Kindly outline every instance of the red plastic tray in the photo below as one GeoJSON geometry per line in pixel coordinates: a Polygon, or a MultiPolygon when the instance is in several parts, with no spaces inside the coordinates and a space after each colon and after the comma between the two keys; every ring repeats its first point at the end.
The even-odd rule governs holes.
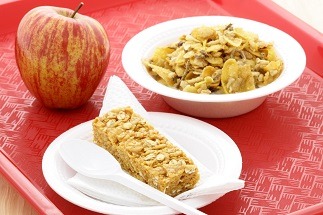
{"type": "Polygon", "coordinates": [[[247,114],[237,117],[225,119],[201,119],[219,128],[231,136],[241,150],[243,161],[242,177],[246,182],[245,188],[227,194],[215,202],[201,209],[208,214],[280,214],[297,213],[308,214],[323,213],[323,60],[323,35],[270,1],[254,0],[247,1],[223,0],[213,1],[209,0],[177,0],[113,1],[87,0],[81,11],[101,22],[107,31],[111,42],[111,54],[110,63],[104,78],[89,102],[79,109],[68,111],[49,110],[43,107],[27,90],[21,79],[16,65],[14,53],[14,41],[16,28],[23,15],[32,8],[39,5],[51,5],[68,7],[74,9],[79,2],[58,0],[54,2],[50,1],[22,0],[0,4],[0,96],[0,171],[41,214],[96,214],[68,202],[56,194],[48,185],[44,179],[41,169],[42,156],[50,143],[63,132],[76,125],[91,119],[98,115],[108,79],[112,74],[121,77],[148,111],[160,111],[178,113],[166,104],[161,97],[135,84],[125,73],[121,64],[121,52],[127,41],[138,32],[159,22],[182,17],[204,15],[229,15],[248,18],[264,22],[281,29],[293,36],[301,43],[307,55],[307,66],[303,74],[295,83],[283,90],[269,96],[259,108],[247,114]]]}

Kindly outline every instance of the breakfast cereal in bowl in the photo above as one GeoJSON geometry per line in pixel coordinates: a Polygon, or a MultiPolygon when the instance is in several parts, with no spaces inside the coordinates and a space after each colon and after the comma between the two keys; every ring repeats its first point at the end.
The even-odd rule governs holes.
{"type": "Polygon", "coordinates": [[[143,87],[155,93],[160,94],[168,105],[181,112],[192,116],[214,118],[221,118],[237,116],[252,111],[264,102],[268,95],[283,89],[293,83],[301,75],[305,68],[306,62],[305,52],[299,43],[292,37],[286,33],[269,25],[252,20],[226,16],[200,16],[177,19],[161,23],[143,30],[128,41],[122,53],[122,61],[124,69],[133,80],[143,87]]]}

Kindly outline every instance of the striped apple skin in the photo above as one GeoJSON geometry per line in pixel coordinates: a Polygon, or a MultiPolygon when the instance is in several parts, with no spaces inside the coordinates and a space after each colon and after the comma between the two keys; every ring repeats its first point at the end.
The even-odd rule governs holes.
{"type": "Polygon", "coordinates": [[[71,9],[46,6],[42,6],[33,9],[26,14],[22,19],[18,27],[15,42],[15,55],[18,68],[23,81],[30,92],[47,107],[69,109],[76,108],[87,102],[94,93],[108,66],[110,50],[109,40],[106,32],[102,25],[93,18],[77,13],[74,18],[69,17],[74,13],[71,9]]]}

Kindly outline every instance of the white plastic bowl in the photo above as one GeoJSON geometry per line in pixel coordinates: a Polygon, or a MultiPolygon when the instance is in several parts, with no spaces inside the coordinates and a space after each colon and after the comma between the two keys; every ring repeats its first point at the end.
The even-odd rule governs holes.
{"type": "Polygon", "coordinates": [[[298,79],[305,69],[306,63],[306,56],[302,47],[294,38],[282,31],[266,24],[251,20],[240,18],[224,16],[201,16],[195,17],[182,18],[161,23],[148,28],[142,31],[129,40],[124,49],[122,55],[122,63],[124,68],[127,73],[136,83],[149,90],[163,96],[165,102],[175,109],[185,114],[198,117],[215,118],[221,118],[237,116],[253,110],[263,103],[268,95],[283,89],[298,79]],[[284,63],[284,69],[281,75],[275,81],[268,85],[251,91],[233,94],[212,94],[210,95],[189,93],[170,88],[159,83],[149,75],[145,67],[142,63],[142,59],[149,58],[153,53],[156,47],[166,45],[177,41],[181,35],[190,33],[192,29],[204,25],[213,26],[232,23],[234,27],[241,27],[245,30],[253,32],[257,34],[262,41],[273,42],[277,53],[282,59],[284,63]]]}

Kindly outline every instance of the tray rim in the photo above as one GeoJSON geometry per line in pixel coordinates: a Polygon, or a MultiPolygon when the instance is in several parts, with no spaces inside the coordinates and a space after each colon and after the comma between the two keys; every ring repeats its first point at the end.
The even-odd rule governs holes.
{"type": "MultiPolygon", "coordinates": [[[[288,33],[298,41],[302,46],[307,56],[307,67],[309,68],[323,78],[323,64],[317,63],[323,60],[323,33],[322,33],[276,3],[270,0],[269,1],[257,0],[251,0],[254,6],[250,8],[250,4],[240,4],[238,8],[231,0],[204,0],[209,4],[215,4],[219,6],[230,14],[237,17],[253,19],[273,26],[288,33]],[[255,6],[259,9],[254,10],[255,6]],[[270,20],[266,18],[270,16],[270,20]],[[279,26],[276,22],[279,21],[279,26]]],[[[52,0],[43,0],[41,4],[36,0],[3,0],[5,1],[0,3],[0,35],[15,32],[21,19],[25,13],[34,7],[41,5],[53,5],[52,0]],[[8,11],[13,11],[14,9],[15,13],[8,13],[8,11]],[[11,20],[9,22],[5,20],[11,20]]],[[[99,10],[138,1],[142,0],[127,0],[107,1],[97,0],[93,1],[87,0],[82,0],[85,4],[80,13],[87,14],[99,10]]],[[[73,9],[80,2],[76,0],[69,0],[68,2],[64,1],[56,1],[54,6],[68,7],[73,9]]]]}
{"type": "MultiPolygon", "coordinates": [[[[30,10],[35,7],[44,5],[62,7],[66,7],[74,10],[80,2],[79,0],[60,1],[56,1],[55,3],[51,0],[42,0],[41,3],[37,0],[4,0],[0,2],[0,34],[6,34],[15,32],[22,17],[30,10]],[[15,11],[15,13],[9,13],[6,11],[15,11]],[[6,21],[10,19],[10,22],[6,21]]],[[[86,14],[99,10],[133,2],[139,0],[125,0],[105,1],[97,0],[93,1],[89,0],[83,0],[84,5],[79,13],[86,14]]]]}
{"type": "Polygon", "coordinates": [[[34,186],[28,179],[13,163],[4,153],[5,152],[0,151],[0,174],[19,192],[39,213],[50,214],[56,214],[58,215],[63,214],[53,203],[34,186]]]}
{"type": "MultiPolygon", "coordinates": [[[[323,59],[323,34],[318,31],[291,13],[272,1],[253,0],[256,5],[269,11],[274,17],[274,19],[278,19],[297,29],[297,33],[291,35],[296,38],[298,38],[297,34],[306,36],[306,40],[310,39],[310,41],[316,46],[304,47],[306,54],[315,51],[308,60],[307,64],[305,69],[309,69],[321,78],[323,78],[323,64],[316,64],[318,59],[323,59]]],[[[25,175],[14,164],[0,147],[0,173],[40,214],[63,214],[56,206],[56,205],[37,189],[25,175]]],[[[20,1],[16,0],[6,0],[0,4],[0,14],[7,14],[3,11],[12,8],[17,9],[17,3],[26,6],[23,10],[18,10],[19,20],[26,11],[36,6],[43,5],[51,5],[54,3],[49,0],[45,0],[40,3],[36,0],[24,0],[20,1]]],[[[234,16],[252,19],[262,22],[264,22],[264,20],[259,19],[259,14],[250,12],[251,16],[246,16],[240,13],[234,13],[230,10],[233,10],[232,5],[229,4],[230,0],[206,0],[211,4],[217,4],[234,16]]],[[[133,2],[140,1],[142,0],[125,0],[111,1],[114,3],[108,4],[104,1],[96,0],[99,4],[93,4],[87,9],[83,10],[83,13],[86,14],[106,8],[110,8],[118,5],[127,4],[133,2]]],[[[323,202],[291,213],[292,215],[299,214],[311,214],[321,212],[323,211],[323,202]]],[[[10,34],[15,32],[15,26],[13,26],[0,22],[0,35],[10,34]]],[[[80,1],[72,0],[67,2],[70,4],[80,1]]],[[[272,23],[265,20],[267,24],[272,25],[272,23]]],[[[61,3],[64,1],[58,1],[57,6],[61,3]]],[[[287,32],[285,28],[279,28],[287,32]]],[[[303,45],[301,41],[299,42],[303,45]]]]}

